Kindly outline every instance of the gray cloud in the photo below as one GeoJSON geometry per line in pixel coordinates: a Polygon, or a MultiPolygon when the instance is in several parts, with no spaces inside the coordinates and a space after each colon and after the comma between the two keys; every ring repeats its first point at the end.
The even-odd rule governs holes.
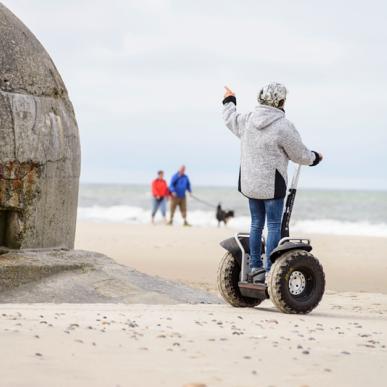
{"type": "Polygon", "coordinates": [[[26,23],[47,48],[62,74],[74,103],[82,135],[83,163],[82,181],[108,181],[147,182],[160,166],[170,173],[183,161],[187,164],[195,182],[205,184],[234,184],[238,169],[239,145],[223,126],[220,113],[223,84],[227,83],[237,91],[240,110],[253,108],[258,88],[268,81],[277,80],[286,84],[290,90],[286,115],[297,125],[307,145],[326,154],[325,163],[318,169],[305,172],[304,185],[322,187],[387,188],[387,160],[386,75],[387,55],[384,49],[387,33],[384,18],[387,8],[383,1],[360,2],[346,1],[307,2],[203,1],[109,1],[86,1],[11,0],[3,2],[26,23]]]}

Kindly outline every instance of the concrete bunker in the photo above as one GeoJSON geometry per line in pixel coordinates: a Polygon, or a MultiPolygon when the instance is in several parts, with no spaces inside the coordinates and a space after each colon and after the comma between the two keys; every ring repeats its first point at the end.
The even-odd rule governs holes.
{"type": "Polygon", "coordinates": [[[0,2],[0,32],[2,47],[0,51],[0,234],[0,246],[11,248],[41,248],[56,247],[73,248],[75,233],[80,167],[80,148],[78,128],[73,108],[68,96],[66,88],[54,64],[44,48],[26,26],[0,2]]]}

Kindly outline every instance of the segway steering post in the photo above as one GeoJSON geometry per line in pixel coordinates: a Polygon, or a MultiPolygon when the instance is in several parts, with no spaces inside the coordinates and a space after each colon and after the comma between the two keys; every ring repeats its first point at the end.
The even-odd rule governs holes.
{"type": "Polygon", "coordinates": [[[281,228],[281,241],[285,238],[289,238],[289,228],[290,220],[293,208],[296,195],[299,178],[301,169],[301,165],[299,163],[297,166],[291,182],[287,197],[283,216],[281,228]]]}

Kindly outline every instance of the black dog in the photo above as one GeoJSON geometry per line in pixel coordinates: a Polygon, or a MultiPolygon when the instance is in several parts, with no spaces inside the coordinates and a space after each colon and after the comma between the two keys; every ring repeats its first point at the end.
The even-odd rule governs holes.
{"type": "Polygon", "coordinates": [[[224,211],[219,203],[216,210],[216,218],[218,222],[218,227],[220,227],[222,221],[226,226],[228,221],[228,220],[233,217],[234,217],[234,211],[230,210],[230,211],[224,211]]]}

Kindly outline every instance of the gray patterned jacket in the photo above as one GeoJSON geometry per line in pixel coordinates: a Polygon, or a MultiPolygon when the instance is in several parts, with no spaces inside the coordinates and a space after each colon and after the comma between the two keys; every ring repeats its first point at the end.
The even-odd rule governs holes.
{"type": "Polygon", "coordinates": [[[316,165],[320,160],[319,154],[310,150],[304,145],[298,132],[292,123],[285,118],[285,113],[280,109],[265,105],[258,105],[254,111],[246,114],[237,113],[235,97],[231,96],[223,100],[224,107],[223,114],[226,126],[241,140],[241,163],[239,181],[239,191],[248,198],[265,199],[284,198],[286,194],[288,160],[305,165],[316,165]]]}

